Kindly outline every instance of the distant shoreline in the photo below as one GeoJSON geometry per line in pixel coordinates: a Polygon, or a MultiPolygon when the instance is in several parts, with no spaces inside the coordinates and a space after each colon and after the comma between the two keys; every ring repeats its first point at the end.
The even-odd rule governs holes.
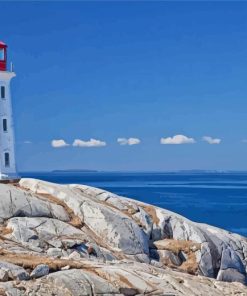
{"type": "Polygon", "coordinates": [[[160,171],[124,171],[118,170],[120,171],[114,170],[110,171],[104,170],[100,170],[80,169],[68,169],[63,170],[42,171],[20,171],[19,174],[30,174],[34,173],[37,174],[41,174],[72,173],[106,173],[104,174],[110,173],[131,174],[139,174],[137,173],[144,174],[247,174],[247,170],[238,171],[236,170],[180,170],[160,171]]]}
{"type": "Polygon", "coordinates": [[[53,173],[93,173],[100,172],[96,170],[82,169],[70,169],[68,170],[54,170],[50,172],[53,173]]]}

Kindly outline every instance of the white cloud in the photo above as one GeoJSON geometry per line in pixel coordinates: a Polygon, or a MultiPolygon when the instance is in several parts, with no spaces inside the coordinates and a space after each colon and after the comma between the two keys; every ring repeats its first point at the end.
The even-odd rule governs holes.
{"type": "Polygon", "coordinates": [[[242,141],[243,143],[247,143],[247,139],[243,139],[242,141]]]}
{"type": "Polygon", "coordinates": [[[67,143],[62,139],[55,140],[55,139],[51,141],[51,144],[53,148],[60,148],[65,147],[70,145],[67,143]]]}
{"type": "Polygon", "coordinates": [[[27,140],[22,143],[26,144],[32,144],[32,142],[27,140]]]}
{"type": "Polygon", "coordinates": [[[101,147],[106,146],[106,142],[94,139],[91,138],[89,141],[84,141],[79,139],[75,139],[73,143],[73,146],[76,147],[101,147]]]}
{"type": "Polygon", "coordinates": [[[140,144],[141,140],[140,142],[140,139],[136,138],[118,138],[117,141],[120,145],[135,145],[140,144]]]}
{"type": "Polygon", "coordinates": [[[161,144],[178,144],[176,145],[181,144],[192,144],[196,142],[193,138],[190,138],[184,135],[174,135],[173,137],[161,138],[160,141],[161,144]]]}
{"type": "Polygon", "coordinates": [[[221,143],[221,139],[217,138],[213,138],[209,136],[205,136],[201,139],[204,141],[205,141],[210,144],[220,144],[221,143]]]}

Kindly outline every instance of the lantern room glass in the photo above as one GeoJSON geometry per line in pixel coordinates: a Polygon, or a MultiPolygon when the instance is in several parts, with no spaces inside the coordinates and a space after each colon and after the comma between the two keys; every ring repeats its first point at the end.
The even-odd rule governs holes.
{"type": "Polygon", "coordinates": [[[5,59],[5,50],[2,48],[0,48],[0,61],[4,61],[5,59]]]}

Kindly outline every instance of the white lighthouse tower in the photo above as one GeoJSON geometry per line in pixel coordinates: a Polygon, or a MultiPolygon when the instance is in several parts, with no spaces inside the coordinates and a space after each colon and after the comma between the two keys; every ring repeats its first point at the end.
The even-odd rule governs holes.
{"type": "Polygon", "coordinates": [[[16,75],[12,70],[8,71],[7,66],[7,45],[0,41],[0,179],[13,179],[17,177],[15,158],[15,152],[14,133],[12,113],[12,107],[10,85],[11,81],[16,75]]]}

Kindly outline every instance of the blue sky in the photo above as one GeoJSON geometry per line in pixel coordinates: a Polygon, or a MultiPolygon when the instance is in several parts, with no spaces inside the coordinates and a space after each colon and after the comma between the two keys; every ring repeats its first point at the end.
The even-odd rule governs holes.
{"type": "Polygon", "coordinates": [[[9,57],[14,63],[17,76],[12,85],[18,166],[20,170],[44,170],[74,168],[109,170],[166,170],[189,169],[220,169],[247,170],[247,143],[243,142],[247,135],[247,2],[42,2],[0,2],[1,17],[0,22],[1,33],[0,38],[9,45],[9,57]],[[166,145],[168,138],[184,134],[186,144],[176,145],[166,145]],[[51,144],[51,140],[64,140],[69,146],[54,148],[51,144]],[[91,138],[100,141],[100,147],[84,147],[91,138]],[[140,144],[130,145],[129,137],[139,139],[140,144]],[[205,136],[213,137],[208,141],[219,144],[210,144],[201,138],[205,136]],[[75,139],[79,140],[76,147],[71,145],[75,139]],[[116,142],[118,138],[127,138],[120,143],[116,142]]]}

